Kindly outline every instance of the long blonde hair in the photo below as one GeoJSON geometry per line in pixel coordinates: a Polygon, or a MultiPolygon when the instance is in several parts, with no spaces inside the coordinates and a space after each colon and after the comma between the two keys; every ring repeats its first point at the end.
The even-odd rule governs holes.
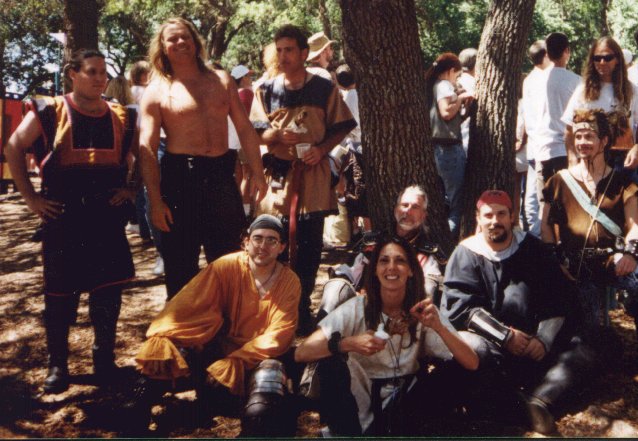
{"type": "Polygon", "coordinates": [[[135,103],[131,90],[127,80],[124,76],[118,76],[113,78],[109,81],[106,89],[104,93],[107,97],[113,98],[117,100],[120,105],[127,106],[135,103]]]}
{"type": "Polygon", "coordinates": [[[197,65],[200,71],[205,72],[209,71],[206,65],[208,58],[205,48],[204,40],[197,31],[195,27],[191,22],[180,17],[173,17],[163,23],[151,41],[149,48],[148,57],[152,67],[152,76],[158,75],[165,79],[171,80],[173,75],[173,69],[165,53],[163,43],[163,33],[166,28],[171,25],[183,25],[189,32],[193,40],[195,47],[197,65]]]}
{"type": "Polygon", "coordinates": [[[262,52],[262,62],[266,72],[269,79],[276,77],[279,73],[277,52],[276,48],[276,44],[273,42],[265,46],[262,52]]]}

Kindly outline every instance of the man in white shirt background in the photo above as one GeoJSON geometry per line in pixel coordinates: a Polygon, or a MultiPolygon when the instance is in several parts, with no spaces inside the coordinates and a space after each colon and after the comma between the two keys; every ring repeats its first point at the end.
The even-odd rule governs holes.
{"type": "Polygon", "coordinates": [[[543,100],[541,92],[544,85],[543,70],[551,64],[548,58],[544,40],[538,40],[531,45],[528,51],[528,56],[534,66],[533,70],[529,73],[523,82],[523,90],[521,110],[524,130],[527,137],[527,158],[530,163],[527,180],[524,205],[529,231],[536,236],[540,237],[540,216],[535,175],[534,155],[536,138],[535,133],[538,129],[543,100]]]}

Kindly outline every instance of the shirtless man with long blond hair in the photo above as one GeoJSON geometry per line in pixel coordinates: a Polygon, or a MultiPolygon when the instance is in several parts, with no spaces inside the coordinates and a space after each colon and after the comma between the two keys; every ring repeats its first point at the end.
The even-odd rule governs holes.
{"type": "Polygon", "coordinates": [[[206,56],[202,40],[192,23],[180,18],[172,18],[163,23],[150,44],[149,57],[152,68],[152,79],[141,102],[141,126],[140,141],[142,172],[148,191],[152,222],[162,234],[162,253],[164,258],[167,290],[169,298],[178,292],[198,271],[198,256],[203,245],[208,262],[239,248],[241,231],[246,223],[240,195],[233,177],[236,153],[228,149],[228,115],[236,127],[251,172],[250,181],[251,194],[259,200],[265,195],[266,187],[259,150],[259,138],[248,119],[239,100],[235,83],[226,72],[209,69],[206,64],[206,56]],[[158,168],[157,153],[160,138],[160,128],[165,130],[167,141],[167,150],[158,168]]]}

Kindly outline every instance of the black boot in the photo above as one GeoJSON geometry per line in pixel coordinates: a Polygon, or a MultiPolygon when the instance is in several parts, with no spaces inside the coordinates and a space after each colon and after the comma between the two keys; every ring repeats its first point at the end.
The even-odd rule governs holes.
{"type": "Polygon", "coordinates": [[[110,287],[91,293],[89,299],[89,315],[94,328],[93,362],[95,379],[98,385],[105,386],[113,382],[118,372],[118,368],[115,362],[114,350],[116,335],[116,327],[121,305],[121,288],[117,287],[110,287]]]}
{"type": "Polygon", "coordinates": [[[119,434],[124,437],[143,437],[147,435],[150,422],[152,406],[159,401],[166,389],[166,382],[151,379],[141,376],[137,381],[134,387],[132,396],[122,405],[122,428],[119,434]]]}
{"type": "Polygon", "coordinates": [[[544,435],[549,435],[556,432],[556,426],[554,417],[547,404],[543,401],[535,397],[530,397],[526,399],[526,407],[530,424],[534,431],[544,435]]]}
{"type": "Polygon", "coordinates": [[[45,307],[44,318],[47,340],[47,347],[49,354],[49,368],[48,375],[44,382],[43,387],[45,393],[60,393],[65,391],[69,388],[68,357],[68,337],[70,324],[74,319],[77,306],[77,299],[75,295],[67,296],[55,296],[45,295],[45,307]]]}
{"type": "Polygon", "coordinates": [[[56,394],[61,393],[67,390],[69,386],[69,377],[68,370],[66,366],[51,366],[48,371],[48,375],[44,382],[43,388],[45,393],[50,394],[56,394]]]}
{"type": "Polygon", "coordinates": [[[118,373],[118,366],[115,364],[113,351],[103,350],[97,346],[93,346],[92,356],[93,354],[93,370],[95,379],[98,385],[107,385],[113,382],[118,373]]]}

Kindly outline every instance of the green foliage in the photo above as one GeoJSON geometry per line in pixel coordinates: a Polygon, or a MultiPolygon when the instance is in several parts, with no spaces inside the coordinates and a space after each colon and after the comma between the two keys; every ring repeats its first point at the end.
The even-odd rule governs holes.
{"type": "MultiPolygon", "coordinates": [[[[343,60],[341,48],[341,11],[337,0],[105,0],[100,19],[99,32],[100,46],[109,56],[109,63],[118,74],[124,73],[132,63],[146,55],[149,42],[158,25],[170,16],[181,16],[193,21],[206,40],[209,52],[222,42],[222,46],[216,48],[223,66],[228,69],[239,63],[245,64],[257,71],[261,71],[260,51],[268,44],[277,28],[286,23],[292,23],[302,27],[310,34],[324,30],[335,40],[335,63],[343,60]]],[[[46,34],[62,30],[64,0],[4,0],[0,15],[0,51],[2,55],[0,73],[5,84],[19,82],[23,88],[51,77],[44,68],[45,64],[58,62],[59,45],[46,34]]],[[[572,42],[572,56],[569,68],[579,73],[592,40],[598,37],[606,26],[623,47],[638,53],[632,34],[638,26],[638,2],[634,0],[609,0],[607,23],[603,22],[603,2],[599,0],[537,0],[529,44],[553,31],[565,32],[572,42]]],[[[441,52],[450,51],[457,53],[464,48],[478,46],[490,0],[415,0],[420,39],[425,64],[429,65],[441,52]]],[[[532,68],[527,61],[523,70],[532,68]]]]}
{"type": "Polygon", "coordinates": [[[465,48],[473,47],[478,48],[485,16],[489,5],[488,0],[416,0],[417,15],[419,26],[419,36],[426,66],[429,66],[442,52],[451,52],[458,53],[465,48]]]}
{"type": "Polygon", "coordinates": [[[589,49],[593,41],[603,35],[604,28],[608,26],[610,30],[610,35],[620,43],[621,47],[629,49],[634,53],[638,50],[633,39],[633,32],[638,26],[638,3],[634,0],[614,0],[609,2],[610,6],[607,12],[607,24],[603,20],[603,2],[599,0],[537,0],[534,17],[533,27],[530,37],[530,43],[538,39],[542,39],[551,32],[563,32],[570,38],[572,54],[568,68],[580,74],[589,49]]]}
{"type": "Polygon", "coordinates": [[[608,14],[608,18],[613,37],[620,43],[621,47],[631,50],[634,55],[635,60],[638,56],[638,46],[634,38],[634,34],[638,29],[638,3],[634,0],[613,0],[612,7],[608,14]]]}
{"type": "Polygon", "coordinates": [[[53,75],[45,68],[49,64],[56,64],[61,62],[61,45],[48,35],[49,32],[58,32],[62,27],[62,14],[61,0],[5,0],[0,11],[0,83],[0,91],[2,86],[16,90],[23,93],[29,92],[44,81],[53,80],[53,75]]]}
{"type": "MultiPolygon", "coordinates": [[[[229,69],[238,63],[245,64],[257,71],[261,71],[260,53],[262,48],[272,41],[273,36],[277,29],[288,22],[301,27],[307,31],[309,35],[324,30],[319,14],[319,0],[271,0],[258,2],[243,1],[236,9],[236,13],[231,20],[231,24],[237,26],[248,19],[254,23],[250,26],[245,28],[233,38],[221,61],[223,66],[229,69]]],[[[330,24],[329,32],[337,43],[333,46],[335,50],[335,59],[343,58],[339,54],[339,44],[341,33],[341,25],[340,10],[336,0],[325,0],[326,14],[330,24]]]]}

